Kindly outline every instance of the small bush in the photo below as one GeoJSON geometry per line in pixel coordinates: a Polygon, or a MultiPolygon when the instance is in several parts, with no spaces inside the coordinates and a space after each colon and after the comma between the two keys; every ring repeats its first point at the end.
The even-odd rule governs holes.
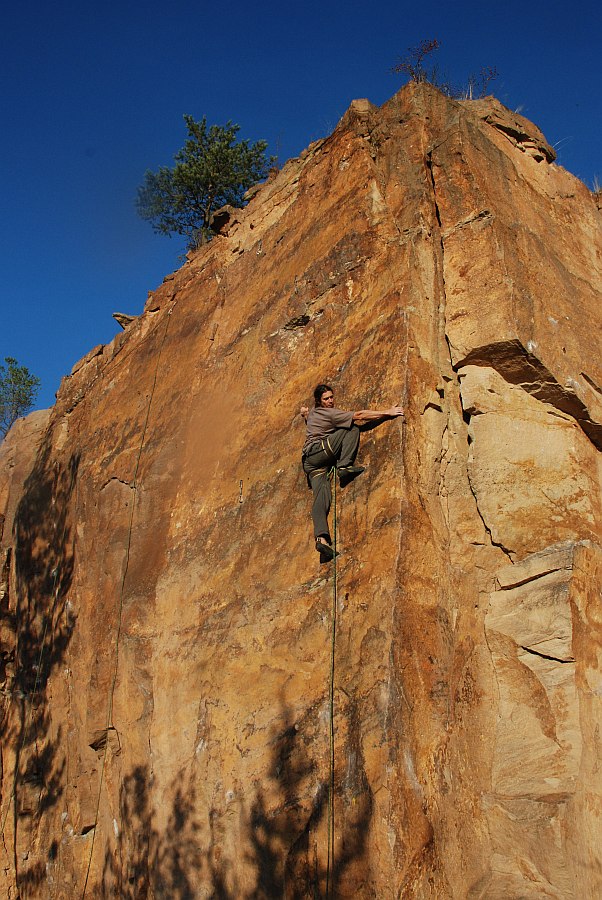
{"type": "Polygon", "coordinates": [[[486,96],[491,81],[499,77],[496,67],[482,67],[478,75],[469,74],[466,85],[461,87],[453,86],[448,78],[441,76],[436,65],[429,68],[425,67],[425,59],[442,46],[440,41],[435,38],[422,40],[416,47],[408,48],[407,53],[391,70],[392,73],[406,75],[410,81],[417,83],[430,83],[447,96],[456,99],[477,99],[486,96]]]}

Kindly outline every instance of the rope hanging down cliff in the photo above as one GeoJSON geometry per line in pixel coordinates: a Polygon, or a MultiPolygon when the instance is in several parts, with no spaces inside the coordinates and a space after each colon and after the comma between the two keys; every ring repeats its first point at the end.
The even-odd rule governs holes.
{"type": "Polygon", "coordinates": [[[156,366],[139,448],[136,460],[132,482],[132,500],[126,545],[125,562],[121,582],[118,606],[118,617],[115,644],[114,663],[112,679],[110,684],[108,706],[105,731],[105,737],[99,783],[90,851],[81,900],[85,898],[91,869],[96,835],[109,740],[109,732],[115,729],[113,723],[113,702],[118,670],[120,642],[122,626],[124,593],[126,579],[129,567],[133,522],[138,486],[138,473],[144,445],[151,409],[156,387],[162,351],[167,336],[171,314],[176,302],[175,300],[167,313],[164,333],[159,347],[156,366]]]}
{"type": "Polygon", "coordinates": [[[326,900],[333,896],[334,884],[335,832],[335,811],[334,806],[335,784],[335,743],[334,708],[335,651],[336,647],[337,599],[337,535],[338,531],[336,473],[333,467],[329,473],[333,478],[333,569],[333,591],[331,625],[331,642],[329,684],[329,773],[327,855],[326,884],[326,900]]]}

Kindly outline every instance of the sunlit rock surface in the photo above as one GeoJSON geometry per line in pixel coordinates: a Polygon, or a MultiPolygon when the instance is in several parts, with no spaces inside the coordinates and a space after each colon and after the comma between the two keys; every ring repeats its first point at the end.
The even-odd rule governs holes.
{"type": "Polygon", "coordinates": [[[64,381],[49,423],[39,422],[16,467],[13,433],[0,450],[2,510],[2,896],[16,897],[241,898],[326,896],[371,898],[594,898],[602,896],[601,772],[602,514],[601,227],[596,200],[582,183],[553,163],[553,152],[537,128],[492,100],[456,103],[425,85],[407,87],[381,108],[356,100],[333,134],[290,162],[149,298],[144,312],[109,345],[92,350],[64,381]],[[323,378],[333,382],[339,406],[356,409],[403,403],[407,416],[364,434],[359,454],[368,471],[337,496],[338,544],[334,709],[335,740],[334,859],[328,860],[330,655],[332,643],[333,567],[320,565],[311,540],[310,499],[298,458],[304,430],[297,410],[323,378]]]}

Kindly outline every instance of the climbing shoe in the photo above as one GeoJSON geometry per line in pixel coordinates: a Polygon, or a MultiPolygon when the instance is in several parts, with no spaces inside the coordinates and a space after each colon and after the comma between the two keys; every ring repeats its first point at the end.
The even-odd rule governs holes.
{"type": "Polygon", "coordinates": [[[359,466],[338,467],[339,482],[341,487],[344,487],[365,471],[365,467],[359,466]]]}
{"type": "MultiPolygon", "coordinates": [[[[316,549],[320,554],[321,559],[319,560],[322,562],[327,562],[333,559],[335,555],[335,551],[331,545],[316,538],[316,549]]],[[[337,551],[336,556],[340,555],[337,551]]]]}

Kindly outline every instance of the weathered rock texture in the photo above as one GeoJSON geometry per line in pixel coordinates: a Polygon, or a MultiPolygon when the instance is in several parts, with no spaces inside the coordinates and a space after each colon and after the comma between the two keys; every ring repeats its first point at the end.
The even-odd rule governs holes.
{"type": "Polygon", "coordinates": [[[150,296],[144,312],[107,346],[94,348],[63,383],[54,409],[14,482],[1,482],[4,511],[2,825],[4,897],[242,898],[324,896],[326,892],[332,567],[320,567],[310,537],[310,499],[298,460],[304,431],[297,410],[318,380],[331,379],[343,408],[381,407],[401,400],[408,416],[365,434],[360,454],[368,472],[337,496],[339,546],[335,689],[335,854],[329,885],[340,898],[594,898],[602,896],[601,647],[602,504],[601,235],[599,209],[585,185],[551,162],[553,153],[537,129],[493,100],[458,104],[425,85],[407,87],[381,108],[355,101],[331,137],[314,144],[259,190],[245,209],[222,217],[216,237],[150,296]]]}

